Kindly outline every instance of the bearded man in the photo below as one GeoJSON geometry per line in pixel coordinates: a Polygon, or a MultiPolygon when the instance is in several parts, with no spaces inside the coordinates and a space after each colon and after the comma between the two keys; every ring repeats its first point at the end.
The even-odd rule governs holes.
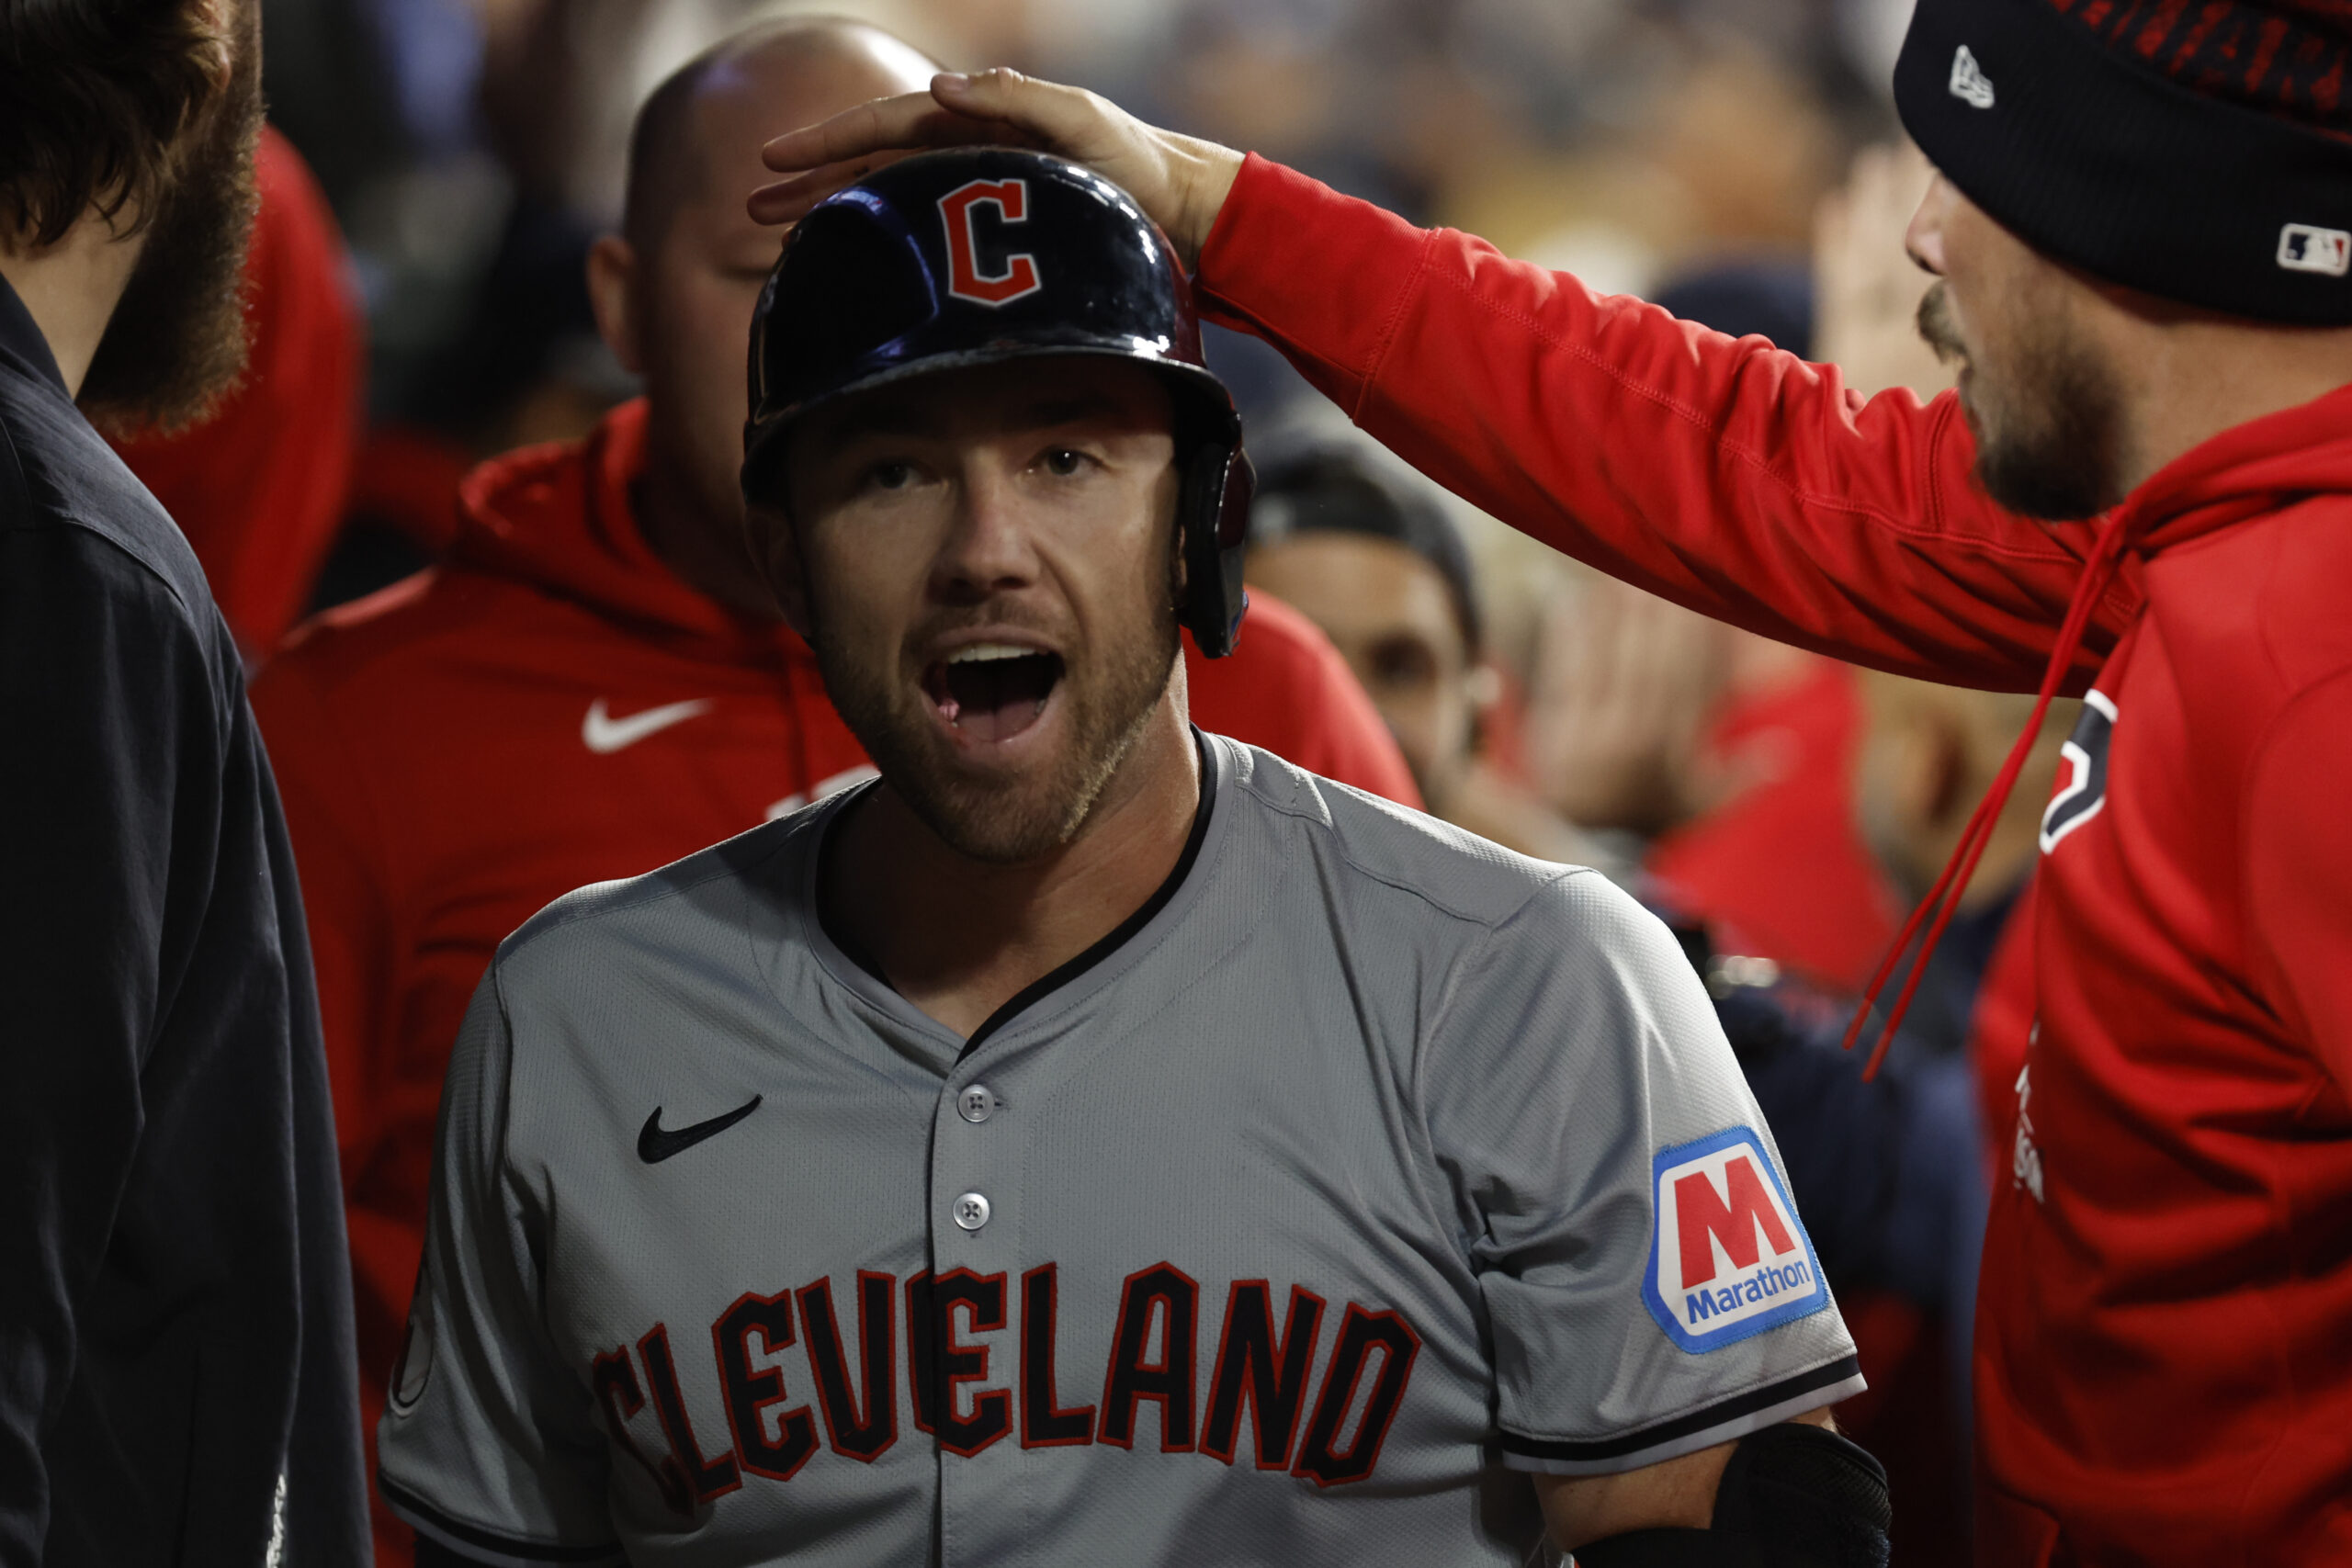
{"type": "Polygon", "coordinates": [[[244,355],[239,274],[254,208],[254,152],[260,123],[258,4],[74,0],[0,11],[0,803],[10,827],[0,845],[0,1560],[17,1564],[356,1563],[366,1553],[349,1293],[328,1092],[293,863],[233,644],[185,539],[93,429],[181,425],[235,378],[244,355]]]}
{"type": "MultiPolygon", "coordinates": [[[[1976,1331],[1979,1553],[1999,1563],[2324,1562],[2352,1547],[2352,31],[2342,10],[2294,1],[1921,0],[1894,76],[1904,122],[1939,170],[1910,227],[1911,254],[1937,276],[1921,325],[1962,366],[1958,395],[1852,397],[1837,373],[1501,256],[1468,235],[1419,230],[1260,159],[1146,127],[1090,95],[1004,73],[938,79],[932,94],[869,106],[770,147],[773,167],[810,171],[757,203],[784,220],[879,147],[1012,138],[1088,160],[1131,190],[1197,265],[1208,312],[1268,337],[1370,431],[1476,505],[1643,588],[1779,638],[1904,675],[2085,700],[2039,839],[2036,1040],[2017,1079],[2008,1174],[1990,1216],[1976,1331]]],[[[2026,755],[2021,743],[1922,912],[1949,919],[2026,755]]]]}

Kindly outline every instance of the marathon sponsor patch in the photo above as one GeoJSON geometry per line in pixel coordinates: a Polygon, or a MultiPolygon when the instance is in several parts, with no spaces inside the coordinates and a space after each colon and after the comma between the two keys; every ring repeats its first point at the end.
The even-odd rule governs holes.
{"type": "Polygon", "coordinates": [[[1645,1303],[1664,1332],[1679,1348],[1695,1354],[1713,1349],[1824,1309],[1830,1301],[1813,1247],[1778,1173],[1753,1129],[1737,1125],[1702,1139],[1660,1151],[1654,1158],[1655,1240],[1644,1286],[1645,1303]]]}

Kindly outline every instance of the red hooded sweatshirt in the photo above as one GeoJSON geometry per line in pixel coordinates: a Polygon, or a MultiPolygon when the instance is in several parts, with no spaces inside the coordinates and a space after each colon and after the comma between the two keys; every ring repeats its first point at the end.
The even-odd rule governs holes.
{"type": "MultiPolygon", "coordinates": [[[[2089,696],[2046,822],[2033,911],[2038,1023],[1986,1247],[1978,1314],[1979,1554],[1989,1562],[2264,1564],[2352,1560],[2352,387],[2223,433],[2151,477],[2107,520],[2122,565],[2086,584],[2087,633],[2062,667],[2064,689],[2089,696]]],[[[1816,650],[1929,680],[2015,690],[2037,687],[2094,550],[2092,526],[2048,526],[2001,511],[1971,480],[1973,446],[1953,398],[1849,394],[1834,370],[1683,322],[1631,298],[1604,298],[1453,231],[1426,231],[1254,157],[1233,189],[1201,259],[1201,297],[1214,317],[1265,335],[1371,433],[1476,504],[1573,555],[1681,604],[1816,650]]]]}
{"type": "MultiPolygon", "coordinates": [[[[643,541],[627,500],[644,459],[644,405],[631,402],[610,415],[586,443],[531,448],[477,468],[463,486],[458,533],[446,565],[311,623],[267,665],[252,688],[296,849],[315,958],[355,1265],[363,1399],[371,1443],[421,1252],[435,1115],[447,1054],[469,1000],[499,941],[539,908],[577,886],[641,874],[872,774],[865,754],[828,702],[811,653],[787,627],[742,622],[674,577],[643,541]]],[[[1418,806],[1402,755],[1336,649],[1296,612],[1257,595],[1235,654],[1211,662],[1186,649],[1193,716],[1204,728],[1268,748],[1310,770],[1418,806]]],[[[379,1562],[408,1562],[406,1529],[379,1511],[379,1562]]]]}

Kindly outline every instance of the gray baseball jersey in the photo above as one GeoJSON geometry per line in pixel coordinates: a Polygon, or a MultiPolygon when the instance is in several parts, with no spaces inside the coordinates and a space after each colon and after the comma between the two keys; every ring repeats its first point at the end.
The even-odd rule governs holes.
{"type": "Polygon", "coordinates": [[[1015,998],[967,1043],[918,1011],[829,939],[815,908],[820,844],[855,795],[837,797],[643,877],[574,893],[517,931],[484,978],[453,1056],[443,1106],[425,1262],[380,1438],[382,1491],[418,1529],[467,1556],[501,1563],[1524,1563],[1543,1536],[1527,1470],[1591,1474],[1656,1463],[1854,1393],[1862,1382],[1763,1123],[1700,985],[1666,929],[1598,874],[1530,861],[1229,741],[1208,739],[1203,808],[1184,861],[1159,897],[1092,952],[1015,998]]]}

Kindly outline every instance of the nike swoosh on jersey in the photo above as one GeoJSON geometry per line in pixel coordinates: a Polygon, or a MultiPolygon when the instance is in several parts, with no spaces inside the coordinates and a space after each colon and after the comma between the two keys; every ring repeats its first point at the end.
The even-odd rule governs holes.
{"type": "Polygon", "coordinates": [[[664,1130],[661,1125],[662,1108],[657,1107],[641,1128],[636,1149],[641,1160],[648,1165],[660,1163],[739,1123],[758,1109],[763,1097],[755,1094],[751,1100],[735,1110],[681,1129],[664,1130]]]}
{"type": "Polygon", "coordinates": [[[617,719],[609,716],[605,700],[600,697],[593,702],[582,725],[582,740],[592,753],[609,755],[670,727],[703,714],[712,706],[711,699],[691,699],[648,709],[617,719]]]}

